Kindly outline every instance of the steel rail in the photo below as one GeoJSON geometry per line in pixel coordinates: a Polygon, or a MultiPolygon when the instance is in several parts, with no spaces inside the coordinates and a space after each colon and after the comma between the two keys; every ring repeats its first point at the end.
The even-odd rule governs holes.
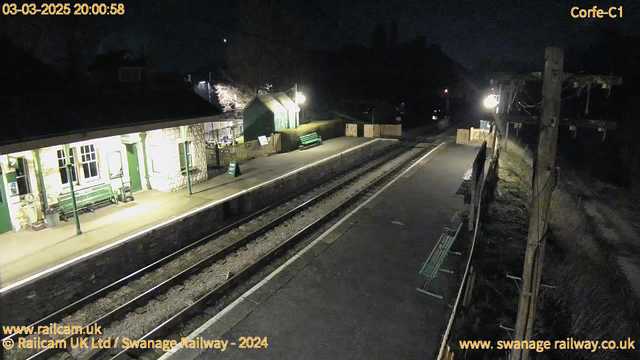
{"type": "MultiPolygon", "coordinates": [[[[32,323],[26,327],[36,328],[39,326],[47,326],[51,323],[55,323],[59,322],[66,316],[78,310],[84,306],[104,296],[108,293],[126,285],[135,280],[165,265],[183,254],[248,222],[290,201],[311,191],[316,187],[320,186],[324,183],[343,176],[368,166],[367,162],[385,157],[384,151],[389,150],[389,147],[376,152],[367,158],[367,160],[354,169],[349,169],[323,178],[314,183],[311,188],[301,190],[279,201],[269,205],[226,226],[206,236],[131,273],[76,301],[32,323]]],[[[21,334],[14,333],[0,338],[0,342],[10,339],[17,340],[17,338],[26,337],[21,334]]],[[[399,148],[399,143],[390,146],[391,149],[399,148]]]]}
{"type": "MultiPolygon", "coordinates": [[[[121,315],[145,303],[170,289],[172,287],[182,282],[190,276],[209,266],[248,243],[321,200],[382,165],[390,158],[397,156],[409,148],[404,144],[393,144],[397,151],[374,158],[380,164],[363,164],[359,169],[363,166],[367,169],[337,184],[308,200],[300,204],[263,226],[213,254],[203,259],[168,279],[158,284],[87,325],[82,328],[87,329],[95,325],[106,327],[121,315]]],[[[254,213],[207,236],[170,255],[118,281],[127,283],[133,280],[132,276],[137,275],[136,278],[156,269],[177,257],[176,253],[182,254],[222,234],[258,216],[254,213]],[[144,273],[140,272],[146,269],[144,273]]],[[[47,348],[31,356],[28,360],[44,359],[66,350],[59,348],[47,348]]],[[[277,206],[309,191],[302,191],[287,200],[278,202],[277,206]]],[[[82,334],[70,335],[64,339],[68,344],[70,340],[81,336],[82,334]]],[[[259,211],[260,214],[272,209],[276,206],[270,206],[259,211]]],[[[334,177],[344,176],[351,171],[345,171],[334,177]]],[[[95,293],[88,296],[92,300],[98,298],[95,293]]],[[[108,286],[112,291],[117,283],[112,283],[108,286]]],[[[107,294],[104,288],[98,291],[102,294],[107,294]]],[[[76,302],[64,309],[74,306],[79,307],[76,302]]],[[[88,302],[86,300],[80,307],[88,302]]]]}
{"type": "MultiPolygon", "coordinates": [[[[356,200],[372,192],[374,188],[383,184],[385,180],[405,169],[426,153],[431,148],[427,148],[386,173],[378,177],[374,181],[346,199],[327,213],[302,229],[253,263],[249,265],[188,306],[171,317],[137,340],[139,341],[152,340],[163,335],[180,324],[187,318],[202,311],[208,304],[221,298],[232,288],[261,270],[282,252],[291,248],[335,216],[339,214],[356,200]]],[[[121,359],[129,355],[136,358],[146,349],[124,349],[109,359],[112,360],[121,359]]],[[[96,353],[91,359],[95,358],[96,353]]]]}

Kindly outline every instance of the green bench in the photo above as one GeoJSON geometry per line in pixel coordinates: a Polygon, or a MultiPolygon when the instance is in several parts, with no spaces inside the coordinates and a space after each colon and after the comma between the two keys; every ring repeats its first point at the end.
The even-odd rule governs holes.
{"type": "Polygon", "coordinates": [[[462,229],[464,222],[462,221],[456,230],[445,228],[435,247],[430,254],[427,260],[423,263],[419,273],[427,279],[422,280],[422,285],[417,288],[418,291],[437,298],[442,299],[442,295],[436,293],[434,288],[435,286],[435,281],[439,273],[442,272],[453,274],[453,271],[442,268],[442,264],[449,253],[461,255],[459,252],[451,252],[450,249],[462,229]]]}
{"type": "Polygon", "coordinates": [[[315,132],[301,136],[300,137],[301,144],[300,147],[301,150],[307,147],[317,145],[322,143],[322,138],[315,132]]]}
{"type": "MultiPolygon", "coordinates": [[[[116,194],[114,193],[110,184],[104,184],[76,191],[75,194],[78,211],[85,210],[92,212],[95,205],[106,201],[110,201],[117,204],[116,194]]],[[[58,197],[58,204],[60,219],[64,221],[73,216],[74,211],[73,208],[73,201],[70,193],[58,197]]]]}

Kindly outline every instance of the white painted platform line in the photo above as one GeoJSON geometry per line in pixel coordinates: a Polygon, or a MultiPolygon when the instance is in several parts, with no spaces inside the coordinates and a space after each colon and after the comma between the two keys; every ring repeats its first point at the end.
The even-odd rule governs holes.
{"type": "Polygon", "coordinates": [[[145,229],[104,246],[57,265],[7,286],[0,289],[0,293],[3,293],[39,278],[47,274],[94,255],[105,251],[111,248],[157,229],[221,203],[255,190],[274,182],[292,175],[303,170],[317,165],[343,155],[347,153],[368,145],[369,144],[376,141],[399,141],[396,139],[387,139],[377,138],[315,162],[304,166],[280,176],[236,193],[222,199],[216,200],[207,204],[145,229]]]}
{"type": "MultiPolygon", "coordinates": [[[[446,144],[444,141],[431,150],[408,168],[394,178],[390,182],[353,210],[290,259],[269,275],[246,292],[193,332],[186,337],[190,340],[194,340],[208,328],[239,304],[282,271],[292,263],[307,252],[311,248],[320,241],[321,241],[349,218],[374,199],[421,162],[437,149],[446,144]]],[[[178,345],[165,353],[159,360],[166,360],[175,355],[182,347],[181,342],[178,345]]]]}

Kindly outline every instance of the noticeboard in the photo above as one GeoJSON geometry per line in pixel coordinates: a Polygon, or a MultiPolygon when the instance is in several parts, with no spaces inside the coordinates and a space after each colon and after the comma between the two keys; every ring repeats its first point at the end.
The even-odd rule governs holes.
{"type": "Polygon", "coordinates": [[[228,171],[228,175],[232,177],[236,177],[240,175],[240,167],[238,162],[236,161],[231,161],[229,164],[228,171]]]}
{"type": "Polygon", "coordinates": [[[257,137],[261,146],[266,146],[268,145],[268,141],[266,137],[267,136],[262,135],[257,137]]]}

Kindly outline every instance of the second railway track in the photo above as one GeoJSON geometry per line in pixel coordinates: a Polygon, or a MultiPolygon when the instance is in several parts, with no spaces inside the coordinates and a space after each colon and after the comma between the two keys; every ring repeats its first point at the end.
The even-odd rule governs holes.
{"type": "MultiPolygon", "coordinates": [[[[201,312],[203,308],[258,272],[273,260],[334,217],[378,187],[384,185],[390,177],[410,165],[428,149],[414,147],[417,141],[397,145],[388,153],[348,174],[339,177],[309,192],[267,208],[208,236],[178,252],[170,259],[146,267],[144,272],[139,271],[82,300],[86,303],[77,303],[40,321],[47,325],[46,321],[62,322],[66,325],[80,325],[90,327],[96,324],[104,328],[99,338],[119,336],[142,340],[155,339],[167,334],[178,325],[201,312]]],[[[124,350],[63,349],[47,349],[36,353],[17,353],[6,354],[8,359],[20,359],[73,358],[82,359],[105,358],[129,358],[124,350]]],[[[64,339],[69,341],[73,336],[64,339]]]]}

